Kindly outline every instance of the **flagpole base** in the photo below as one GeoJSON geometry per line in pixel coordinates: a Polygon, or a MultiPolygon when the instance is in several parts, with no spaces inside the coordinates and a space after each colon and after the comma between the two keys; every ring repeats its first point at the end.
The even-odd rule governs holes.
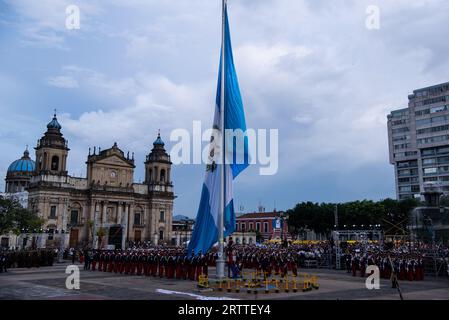
{"type": "Polygon", "coordinates": [[[216,275],[218,279],[222,279],[225,278],[225,260],[223,259],[217,259],[216,262],[216,275]]]}

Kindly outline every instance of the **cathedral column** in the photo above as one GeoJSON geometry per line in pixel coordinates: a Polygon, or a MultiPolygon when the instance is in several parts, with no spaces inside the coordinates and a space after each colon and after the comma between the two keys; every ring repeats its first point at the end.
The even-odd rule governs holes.
{"type": "MultiPolygon", "coordinates": [[[[158,224],[156,218],[157,215],[154,208],[151,208],[150,212],[151,226],[151,238],[155,238],[155,236],[153,236],[157,233],[158,235],[158,227],[157,229],[158,224]]],[[[156,245],[157,245],[157,241],[153,244],[156,245]]],[[[153,240],[154,242],[154,239],[153,240]]]]}
{"type": "MultiPolygon", "coordinates": [[[[64,248],[69,245],[69,241],[70,237],[69,231],[67,229],[67,220],[68,208],[69,202],[67,198],[66,198],[64,199],[63,200],[63,209],[62,226],[62,230],[65,230],[65,234],[63,234],[63,246],[64,248]]],[[[77,241],[78,243],[78,238],[77,241]]]]}
{"type": "Polygon", "coordinates": [[[117,209],[117,224],[123,225],[122,224],[122,202],[118,202],[117,209]]]}
{"type": "Polygon", "coordinates": [[[129,235],[128,232],[128,224],[129,206],[126,202],[125,205],[124,222],[122,228],[122,249],[125,249],[126,247],[126,243],[128,240],[129,235]]]}
{"type": "Polygon", "coordinates": [[[92,234],[90,229],[87,231],[89,232],[87,237],[88,238],[88,242],[93,241],[95,237],[95,222],[96,224],[95,217],[95,210],[96,202],[92,200],[91,200],[88,213],[86,215],[86,224],[89,226],[90,221],[92,221],[92,234]]]}
{"type": "Polygon", "coordinates": [[[66,166],[67,156],[65,155],[63,156],[62,157],[61,166],[60,171],[65,171],[66,166]]]}
{"type": "Polygon", "coordinates": [[[134,234],[132,233],[133,229],[134,219],[134,205],[130,204],[129,214],[128,223],[128,228],[129,238],[132,238],[134,242],[134,234]]]}
{"type": "Polygon", "coordinates": [[[102,219],[102,226],[105,227],[105,225],[107,222],[107,208],[108,202],[106,201],[103,202],[102,219]]]}

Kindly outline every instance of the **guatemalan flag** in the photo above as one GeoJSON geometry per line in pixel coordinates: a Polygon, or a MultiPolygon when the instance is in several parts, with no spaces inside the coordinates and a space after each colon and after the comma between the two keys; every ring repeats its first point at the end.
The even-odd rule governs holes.
{"type": "MultiPolygon", "coordinates": [[[[213,159],[217,155],[211,142],[210,164],[208,163],[206,171],[205,180],[202,187],[201,199],[194,228],[188,249],[189,254],[193,251],[197,255],[200,251],[203,253],[207,252],[218,240],[218,235],[221,183],[220,176],[222,161],[217,164],[213,159]]],[[[232,50],[227,11],[226,5],[224,9],[225,21],[224,31],[225,55],[225,81],[224,88],[225,96],[224,100],[225,114],[225,129],[239,129],[246,133],[246,125],[243,105],[234,64],[232,50]]],[[[236,139],[226,139],[226,145],[227,159],[233,159],[233,161],[226,161],[225,168],[225,195],[224,234],[225,237],[231,234],[235,231],[235,216],[233,200],[232,185],[234,179],[249,165],[248,146],[248,141],[246,135],[244,138],[243,148],[237,148],[236,139]]],[[[217,90],[213,128],[221,131],[220,116],[222,67],[220,58],[220,67],[217,90]]]]}

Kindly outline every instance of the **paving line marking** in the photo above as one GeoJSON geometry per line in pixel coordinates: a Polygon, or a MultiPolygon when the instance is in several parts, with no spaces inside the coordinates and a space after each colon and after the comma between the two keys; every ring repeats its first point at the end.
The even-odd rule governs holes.
{"type": "Polygon", "coordinates": [[[200,295],[186,292],[182,292],[169,290],[163,289],[157,289],[156,292],[164,294],[168,294],[172,295],[173,294],[182,295],[186,295],[191,297],[195,297],[198,300],[239,300],[239,299],[224,297],[213,297],[200,295]]]}

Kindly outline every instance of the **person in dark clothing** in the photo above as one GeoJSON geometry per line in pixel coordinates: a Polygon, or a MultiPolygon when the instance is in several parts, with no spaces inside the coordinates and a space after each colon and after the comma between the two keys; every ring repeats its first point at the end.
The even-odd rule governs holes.
{"type": "Polygon", "coordinates": [[[7,267],[6,254],[2,253],[0,253],[0,273],[2,273],[4,269],[5,271],[6,273],[7,271],[7,267]]]}
{"type": "Polygon", "coordinates": [[[88,250],[85,249],[83,252],[84,260],[84,270],[88,270],[90,267],[90,258],[88,250]]]}
{"type": "Polygon", "coordinates": [[[73,250],[72,255],[72,264],[75,264],[76,256],[76,250],[73,250]]]}

